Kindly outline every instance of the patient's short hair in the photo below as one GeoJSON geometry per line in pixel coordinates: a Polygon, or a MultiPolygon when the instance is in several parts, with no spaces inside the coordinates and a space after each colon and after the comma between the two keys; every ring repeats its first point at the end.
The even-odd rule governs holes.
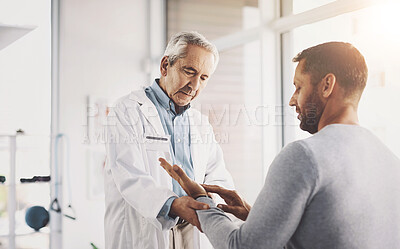
{"type": "Polygon", "coordinates": [[[311,83],[314,85],[318,84],[328,73],[334,74],[338,83],[345,91],[345,96],[360,97],[366,85],[368,74],[368,69],[364,57],[352,44],[343,42],[328,42],[305,49],[293,58],[293,62],[299,62],[304,59],[303,73],[308,73],[311,77],[311,83]]]}

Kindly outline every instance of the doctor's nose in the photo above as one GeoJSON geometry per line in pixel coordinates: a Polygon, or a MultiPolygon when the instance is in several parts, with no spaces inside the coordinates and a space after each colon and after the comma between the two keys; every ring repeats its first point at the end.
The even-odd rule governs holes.
{"type": "Polygon", "coordinates": [[[198,90],[201,83],[201,81],[200,77],[195,77],[193,78],[192,78],[189,84],[189,88],[190,87],[192,91],[196,92],[198,90]]]}

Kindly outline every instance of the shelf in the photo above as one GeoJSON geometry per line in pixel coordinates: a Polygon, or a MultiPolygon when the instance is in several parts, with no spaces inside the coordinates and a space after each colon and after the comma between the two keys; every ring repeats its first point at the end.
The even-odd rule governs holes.
{"type": "MultiPolygon", "coordinates": [[[[38,147],[37,144],[40,143],[49,143],[49,145],[51,141],[51,137],[50,135],[40,134],[27,134],[23,133],[25,134],[0,134],[0,151],[9,151],[10,149],[10,138],[12,137],[16,139],[17,144],[18,144],[22,143],[22,145],[16,145],[16,150],[20,152],[26,152],[43,151],[43,148],[38,147]]],[[[1,42],[1,31],[0,33],[0,44],[1,42]]]]}
{"type": "MultiPolygon", "coordinates": [[[[51,183],[51,181],[47,182],[30,182],[22,183],[18,181],[18,182],[13,185],[17,187],[28,185],[39,184],[47,184],[51,183]]],[[[4,183],[0,183],[0,187],[2,186],[7,187],[11,186],[9,185],[11,184],[7,183],[7,181],[4,183]]]]}
{"type": "MultiPolygon", "coordinates": [[[[43,148],[39,148],[31,146],[25,146],[21,147],[18,147],[16,148],[18,152],[30,152],[39,151],[43,151],[43,148]]],[[[9,146],[1,146],[0,144],[0,151],[9,151],[9,146]]]]}
{"type": "MultiPolygon", "coordinates": [[[[32,229],[24,229],[20,231],[16,231],[15,236],[18,237],[25,236],[29,236],[34,234],[38,234],[49,235],[50,233],[50,229],[47,227],[43,227],[45,228],[40,229],[40,231],[35,231],[32,229]]],[[[1,234],[0,233],[0,238],[8,238],[9,236],[9,234],[3,234],[5,233],[1,234]]]]}
{"type": "Polygon", "coordinates": [[[25,35],[37,27],[27,26],[15,26],[0,24],[0,50],[1,50],[25,35]]]}

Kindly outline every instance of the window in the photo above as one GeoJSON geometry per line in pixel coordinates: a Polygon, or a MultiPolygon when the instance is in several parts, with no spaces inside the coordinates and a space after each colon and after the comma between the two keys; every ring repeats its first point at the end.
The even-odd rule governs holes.
{"type": "Polygon", "coordinates": [[[204,35],[211,40],[238,32],[244,29],[252,28],[259,25],[258,11],[258,0],[206,0],[202,1],[188,0],[167,0],[167,27],[168,37],[177,32],[194,30],[204,35]]]}
{"type": "Polygon", "coordinates": [[[317,7],[322,6],[335,1],[336,0],[317,0],[319,1],[311,0],[293,0],[293,14],[296,14],[310,10],[317,7]]]}

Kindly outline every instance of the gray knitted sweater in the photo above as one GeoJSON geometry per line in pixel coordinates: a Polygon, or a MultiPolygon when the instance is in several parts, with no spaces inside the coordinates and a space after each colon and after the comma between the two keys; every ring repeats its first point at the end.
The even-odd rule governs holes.
{"type": "Polygon", "coordinates": [[[335,124],[327,126],[312,137],[291,143],[282,150],[270,166],[266,181],[245,223],[239,226],[235,225],[213,202],[210,198],[202,197],[198,199],[214,207],[208,210],[197,211],[202,228],[216,249],[229,248],[246,248],[251,249],[264,248],[304,248],[308,249],[351,248],[373,249],[390,248],[400,248],[400,161],[379,139],[366,129],[360,126],[335,124]]]}

